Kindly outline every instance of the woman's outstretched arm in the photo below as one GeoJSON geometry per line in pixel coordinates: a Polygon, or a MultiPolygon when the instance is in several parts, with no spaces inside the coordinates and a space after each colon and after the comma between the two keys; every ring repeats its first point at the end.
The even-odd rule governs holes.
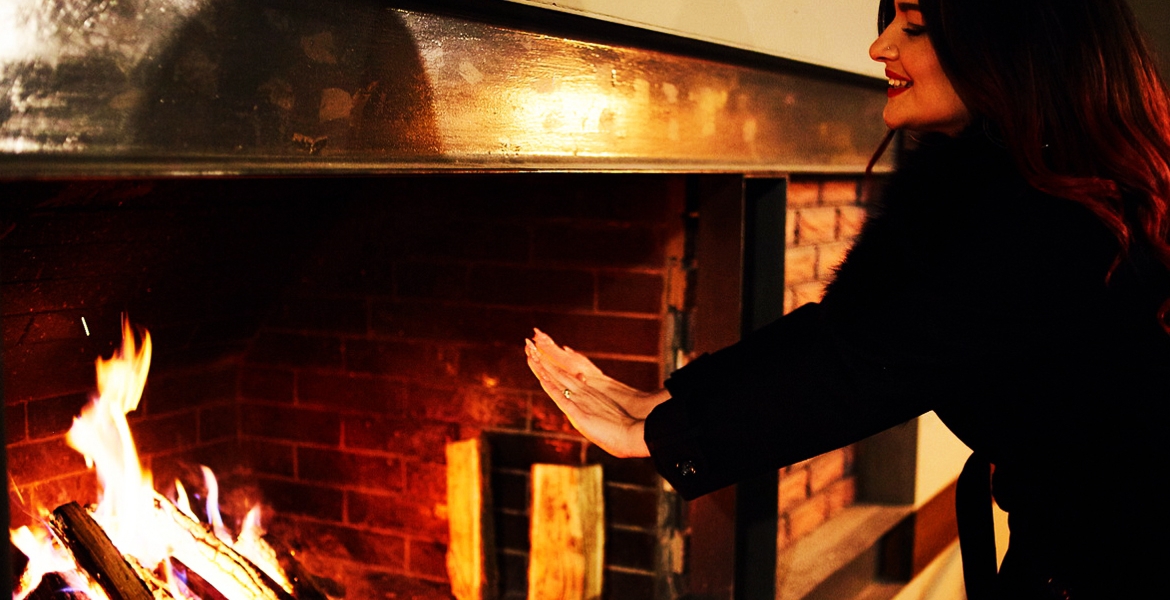
{"type": "Polygon", "coordinates": [[[656,406],[670,398],[666,390],[647,392],[634,389],[607,376],[587,358],[567,347],[560,347],[546,334],[537,329],[532,339],[526,341],[526,352],[529,366],[548,395],[566,415],[574,427],[589,440],[616,457],[649,457],[649,451],[644,440],[644,419],[656,406]]]}

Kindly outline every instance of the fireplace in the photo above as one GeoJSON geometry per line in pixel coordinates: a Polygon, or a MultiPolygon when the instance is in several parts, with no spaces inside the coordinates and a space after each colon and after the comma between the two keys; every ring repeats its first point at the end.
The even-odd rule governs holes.
{"type": "MultiPolygon", "coordinates": [[[[859,171],[880,137],[880,87],[778,60],[592,25],[589,42],[557,35],[581,22],[518,8],[490,15],[460,5],[443,13],[403,10],[357,0],[324,12],[313,3],[215,2],[175,3],[169,15],[146,3],[102,10],[98,33],[128,36],[120,47],[71,37],[53,65],[37,54],[4,65],[4,81],[20,83],[3,112],[0,170],[5,201],[2,266],[6,430],[13,525],[29,522],[28,509],[94,499],[94,481],[61,437],[93,388],[93,360],[113,349],[122,314],[151,330],[156,350],[150,381],[131,426],[159,487],[205,463],[220,473],[229,517],[254,498],[269,506],[271,538],[298,555],[331,596],[447,598],[444,443],[480,436],[490,448],[500,597],[526,597],[529,470],[534,463],[603,465],[606,484],[606,598],[729,597],[737,566],[725,499],[685,506],[644,461],[616,461],[582,441],[537,386],[523,363],[522,341],[535,325],[587,355],[620,380],[651,389],[689,355],[732,342],[746,328],[812,296],[858,219],[859,171]],[[789,214],[790,273],[785,287],[780,240],[786,201],[802,211],[789,214]],[[169,34],[156,41],[127,25],[136,17],[169,34]]],[[[853,452],[794,469],[776,493],[790,511],[770,525],[798,535],[852,498],[848,477],[836,489],[824,473],[848,474],[853,452]]]]}

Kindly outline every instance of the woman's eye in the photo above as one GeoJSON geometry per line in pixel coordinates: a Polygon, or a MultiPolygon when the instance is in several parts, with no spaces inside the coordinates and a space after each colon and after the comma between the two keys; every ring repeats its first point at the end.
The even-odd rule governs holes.
{"type": "Polygon", "coordinates": [[[919,25],[908,25],[903,28],[903,32],[907,35],[911,37],[916,37],[925,34],[927,30],[925,26],[919,25]]]}

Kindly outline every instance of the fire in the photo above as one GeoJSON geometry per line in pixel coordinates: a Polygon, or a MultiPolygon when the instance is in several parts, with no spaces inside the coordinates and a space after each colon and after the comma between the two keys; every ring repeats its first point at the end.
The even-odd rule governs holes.
{"type": "MultiPolygon", "coordinates": [[[[98,504],[89,513],[121,554],[144,567],[165,586],[171,598],[197,599],[177,573],[194,572],[229,600],[279,597],[277,592],[257,583],[266,577],[289,594],[293,588],[277,563],[275,551],[264,541],[258,504],[249,512],[239,535],[234,541],[220,514],[218,504],[218,484],[211,470],[203,466],[204,484],[208,491],[205,511],[211,524],[198,524],[183,485],[175,481],[176,497],[174,503],[154,491],[151,473],[143,469],[125,416],[138,407],[149,371],[152,347],[149,333],[143,330],[139,342],[128,321],[124,321],[122,346],[109,358],[96,360],[98,394],[76,419],[66,437],[68,444],[84,456],[88,466],[96,471],[100,492],[98,504]],[[253,573],[254,567],[263,570],[264,576],[253,573]]],[[[36,588],[46,573],[60,573],[74,590],[83,590],[92,599],[103,600],[109,596],[81,573],[68,550],[45,528],[35,531],[26,527],[12,532],[12,540],[30,559],[13,597],[20,600],[36,588]]]]}

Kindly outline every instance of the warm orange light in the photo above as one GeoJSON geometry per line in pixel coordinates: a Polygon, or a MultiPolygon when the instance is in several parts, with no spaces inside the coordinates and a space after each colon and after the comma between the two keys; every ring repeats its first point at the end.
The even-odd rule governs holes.
{"type": "MultiPolygon", "coordinates": [[[[182,527],[183,515],[195,519],[183,484],[176,481],[176,498],[172,503],[153,489],[151,473],[142,469],[125,415],[138,407],[149,369],[152,349],[149,333],[144,330],[139,343],[128,321],[123,322],[123,343],[110,359],[97,359],[98,394],[74,421],[66,437],[68,444],[82,454],[99,479],[100,500],[91,514],[121,553],[154,570],[168,581],[171,594],[177,598],[195,598],[174,575],[169,559],[173,557],[212,585],[222,596],[231,600],[251,600],[268,597],[271,591],[255,589],[218,568],[215,558],[182,527]]],[[[202,467],[209,500],[206,509],[215,536],[255,564],[290,594],[293,588],[276,561],[276,553],[262,538],[259,505],[250,512],[239,537],[233,540],[218,511],[218,482],[209,468],[202,467]]],[[[108,598],[100,588],[83,582],[67,550],[60,548],[44,528],[38,534],[26,527],[11,533],[14,541],[30,559],[29,567],[13,599],[19,600],[36,588],[44,573],[57,572],[80,580],[69,583],[95,600],[108,598]]]]}

